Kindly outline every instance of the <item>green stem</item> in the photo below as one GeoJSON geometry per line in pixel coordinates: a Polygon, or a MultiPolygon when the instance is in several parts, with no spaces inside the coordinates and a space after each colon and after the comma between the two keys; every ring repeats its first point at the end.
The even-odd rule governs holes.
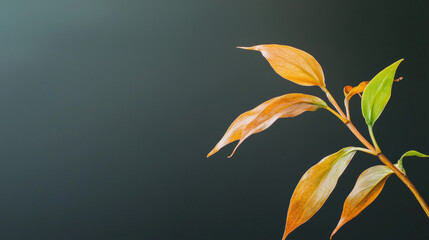
{"type": "Polygon", "coordinates": [[[377,143],[374,135],[372,126],[368,126],[369,133],[374,146],[378,154],[379,153],[381,152],[379,147],[377,143]]]}
{"type": "Polygon", "coordinates": [[[397,164],[400,170],[406,175],[406,172],[404,167],[403,166],[403,160],[402,162],[403,158],[402,156],[398,161],[397,164]]]}

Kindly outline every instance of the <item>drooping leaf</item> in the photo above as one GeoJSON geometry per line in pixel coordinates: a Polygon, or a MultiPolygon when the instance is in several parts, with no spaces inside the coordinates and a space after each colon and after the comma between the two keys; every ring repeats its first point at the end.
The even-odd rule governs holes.
{"type": "Polygon", "coordinates": [[[405,174],[405,170],[403,166],[403,158],[405,157],[414,156],[423,158],[424,157],[429,157],[429,155],[423,154],[419,152],[414,150],[409,150],[411,151],[408,151],[402,155],[400,159],[398,161],[398,165],[401,171],[405,174]]]}
{"type": "Polygon", "coordinates": [[[411,150],[409,151],[408,151],[402,155],[399,161],[403,161],[401,160],[405,157],[411,156],[424,157],[429,157],[429,155],[423,154],[415,150],[411,150]]]}
{"type": "Polygon", "coordinates": [[[349,86],[344,87],[344,91],[346,99],[349,100],[355,95],[363,92],[368,84],[370,82],[368,81],[363,81],[365,82],[361,82],[358,86],[355,87],[349,86]]]}
{"type": "Polygon", "coordinates": [[[306,111],[314,111],[320,108],[326,108],[328,107],[324,101],[317,97],[305,94],[293,93],[277,97],[269,100],[265,102],[253,109],[240,115],[230,126],[225,134],[210,153],[206,156],[209,157],[226,145],[236,140],[240,140],[233,153],[234,153],[238,146],[248,137],[253,134],[263,131],[272,125],[278,118],[285,118],[294,117],[306,111]]]}
{"type": "Polygon", "coordinates": [[[345,86],[343,90],[345,96],[346,98],[348,94],[353,88],[353,86],[347,85],[349,86],[345,86]]]}
{"type": "Polygon", "coordinates": [[[282,77],[297,84],[305,86],[318,86],[325,88],[323,71],[320,65],[313,56],[303,51],[293,47],[283,45],[271,44],[267,44],[265,45],[259,45],[251,47],[238,47],[243,49],[260,51],[277,73],[282,77]]]}
{"type": "Polygon", "coordinates": [[[384,109],[391,95],[391,90],[396,70],[403,59],[397,61],[383,70],[374,77],[370,82],[365,89],[363,93],[362,100],[362,112],[368,126],[372,127],[384,109]]]}
{"type": "Polygon", "coordinates": [[[336,232],[346,223],[355,217],[359,214],[369,205],[375,200],[382,190],[388,177],[394,172],[384,165],[378,165],[367,169],[360,175],[353,189],[345,201],[341,218],[337,226],[331,235],[331,239],[336,232]]]}
{"type": "Polygon", "coordinates": [[[309,169],[302,177],[294,191],[290,203],[286,223],[286,227],[283,240],[295,229],[310,219],[323,205],[335,187],[339,178],[350,162],[357,150],[353,147],[346,147],[335,153],[322,159],[321,161],[309,169]]]}

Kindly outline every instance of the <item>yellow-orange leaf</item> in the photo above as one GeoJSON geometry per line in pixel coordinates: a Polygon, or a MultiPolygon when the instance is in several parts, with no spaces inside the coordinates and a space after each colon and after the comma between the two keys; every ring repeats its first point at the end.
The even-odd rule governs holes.
{"type": "Polygon", "coordinates": [[[208,157],[215,153],[226,145],[236,140],[240,140],[233,153],[234,153],[238,146],[248,137],[253,134],[263,131],[272,125],[278,118],[285,118],[294,117],[306,111],[314,111],[320,108],[326,108],[328,107],[324,101],[317,97],[305,94],[293,93],[277,97],[269,100],[265,102],[253,109],[240,115],[230,126],[225,134],[210,153],[206,156],[208,157]]]}
{"type": "Polygon", "coordinates": [[[331,235],[331,237],[346,223],[355,217],[361,212],[370,204],[375,200],[382,190],[388,177],[394,172],[384,165],[378,165],[367,169],[360,175],[353,189],[345,201],[341,218],[337,226],[331,235]]]}
{"type": "Polygon", "coordinates": [[[335,187],[339,178],[352,159],[356,151],[356,149],[352,147],[347,147],[331,155],[326,157],[307,171],[302,177],[294,191],[290,202],[283,240],[295,229],[307,221],[320,209],[335,187]]]}
{"type": "Polygon", "coordinates": [[[297,84],[305,86],[318,86],[325,88],[323,71],[320,65],[313,56],[303,51],[293,47],[283,45],[271,44],[267,44],[265,45],[259,45],[251,47],[238,47],[243,49],[260,51],[277,73],[282,77],[297,84]]]}

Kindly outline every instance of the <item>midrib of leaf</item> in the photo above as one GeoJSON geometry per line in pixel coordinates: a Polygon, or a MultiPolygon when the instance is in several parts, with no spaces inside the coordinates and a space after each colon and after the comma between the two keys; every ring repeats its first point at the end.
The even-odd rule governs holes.
{"type": "MultiPolygon", "coordinates": [[[[290,108],[296,105],[301,104],[311,104],[320,106],[320,104],[316,104],[310,101],[306,101],[304,102],[296,102],[290,105],[286,108],[284,109],[290,108]]],[[[252,119],[253,120],[249,122],[249,124],[259,117],[263,112],[269,105],[269,104],[263,108],[262,111],[261,111],[252,119]]],[[[246,127],[242,130],[245,130],[247,126],[246,124],[246,127]]],[[[271,116],[270,120],[272,118],[271,116]]]]}
{"type": "Polygon", "coordinates": [[[385,178],[387,176],[383,176],[385,177],[380,178],[380,180],[376,182],[375,183],[375,184],[370,185],[364,188],[361,188],[363,189],[359,191],[359,193],[363,191],[368,189],[369,188],[373,188],[375,186],[385,178]]]}
{"type": "MultiPolygon", "coordinates": [[[[330,169],[331,169],[341,160],[346,156],[352,152],[357,150],[351,149],[342,155],[342,157],[337,158],[330,169]]],[[[322,176],[318,182],[317,186],[319,187],[321,184],[322,180],[325,180],[331,171],[325,171],[322,176]]],[[[316,191],[315,191],[310,195],[312,196],[305,201],[305,206],[307,206],[307,204],[313,197],[316,193],[316,191]]],[[[349,162],[351,160],[350,158],[349,162]]],[[[333,190],[332,188],[332,190],[331,193],[333,190]]]]}
{"type": "MultiPolygon", "coordinates": [[[[295,64],[291,62],[285,58],[281,56],[280,57],[281,59],[286,62],[290,63],[290,64],[295,66],[302,70],[304,72],[309,76],[317,80],[318,82],[319,80],[319,79],[310,73],[302,67],[299,65],[295,64]]],[[[302,56],[296,53],[299,58],[305,62],[307,62],[302,56]]],[[[313,71],[312,69],[313,74],[316,74],[313,71]]]]}
{"type": "Polygon", "coordinates": [[[240,138],[244,137],[243,136],[244,130],[246,130],[248,125],[251,123],[260,116],[263,111],[270,105],[268,104],[263,108],[262,109],[262,110],[252,118],[253,119],[249,121],[247,125],[246,123],[246,127],[245,125],[242,130],[241,136],[240,138]]]}
{"type": "MultiPolygon", "coordinates": [[[[380,94],[379,94],[382,90],[383,84],[378,84],[376,91],[375,98],[374,96],[374,101],[372,102],[376,102],[375,100],[377,99],[378,100],[380,94]]],[[[374,117],[372,113],[374,113],[375,109],[373,109],[377,106],[375,104],[371,104],[371,114],[370,112],[371,117],[374,117]]],[[[385,76],[381,82],[382,83],[384,83],[385,79],[389,77],[385,77],[391,74],[389,73],[392,71],[389,71],[387,75],[386,73],[385,76]]],[[[372,123],[373,125],[375,120],[375,119],[371,119],[372,123]]],[[[390,99],[390,96],[389,97],[390,99]]]]}

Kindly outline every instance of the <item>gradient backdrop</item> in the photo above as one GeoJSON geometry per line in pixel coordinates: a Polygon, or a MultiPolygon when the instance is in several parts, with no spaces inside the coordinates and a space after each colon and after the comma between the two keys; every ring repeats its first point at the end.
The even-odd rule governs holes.
{"type": "MultiPolygon", "coordinates": [[[[394,86],[392,98],[374,130],[382,149],[393,161],[410,148],[429,153],[428,104],[429,75],[428,18],[426,1],[290,1],[222,0],[212,1],[180,0],[112,1],[71,1],[54,0],[50,1],[0,1],[0,123],[0,239],[90,239],[197,240],[280,239],[283,233],[287,207],[294,188],[304,172],[321,159],[345,146],[361,146],[351,133],[333,115],[323,110],[276,122],[271,128],[246,140],[232,159],[226,159],[234,147],[230,145],[209,159],[204,158],[238,115],[273,97],[292,92],[304,92],[324,97],[317,87],[300,87],[277,76],[259,53],[235,49],[236,46],[275,43],[291,45],[311,53],[323,67],[328,88],[341,103],[343,85],[354,85],[371,78],[382,69],[400,58],[405,58],[397,73],[405,79],[394,86]]],[[[358,217],[343,227],[334,239],[429,239],[429,221],[408,189],[394,175],[388,181],[380,197],[358,217]]],[[[335,191],[315,217],[291,234],[289,239],[328,239],[340,216],[343,202],[362,170],[380,163],[376,158],[358,153],[340,180],[335,191]]],[[[408,158],[405,162],[406,169],[423,196],[429,199],[429,159],[408,158]]],[[[351,114],[356,124],[367,137],[357,98],[353,98],[351,114]]]]}

